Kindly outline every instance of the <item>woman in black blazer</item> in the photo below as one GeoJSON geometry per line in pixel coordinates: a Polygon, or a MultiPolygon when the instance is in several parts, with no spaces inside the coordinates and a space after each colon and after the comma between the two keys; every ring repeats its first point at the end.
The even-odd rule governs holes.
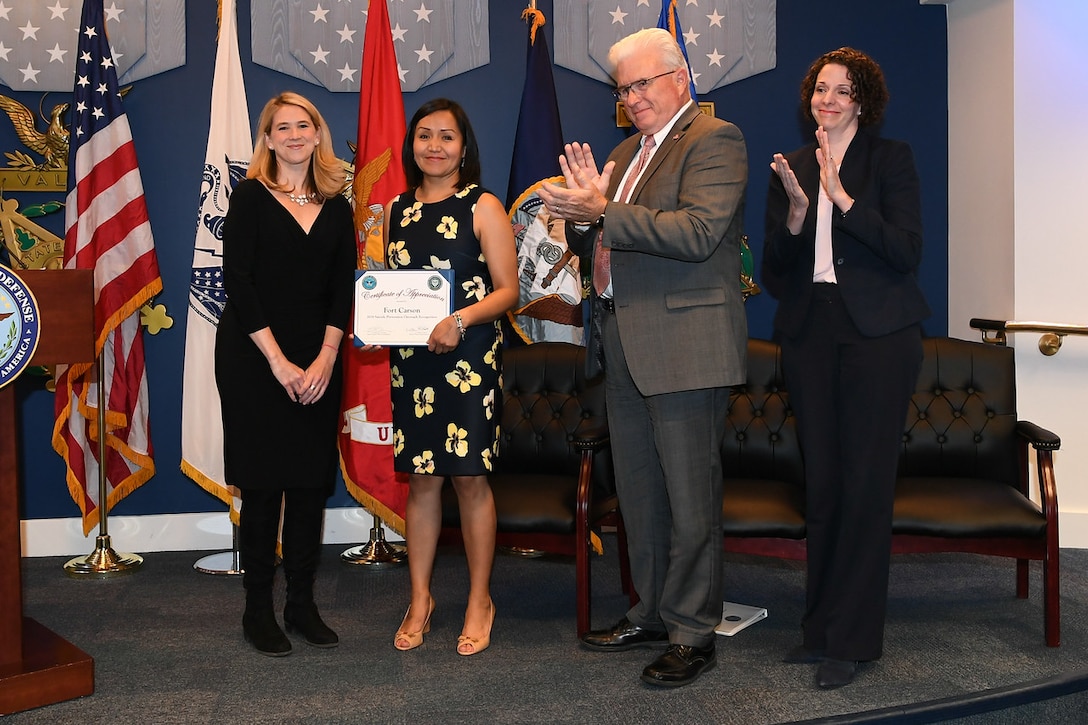
{"type": "Polygon", "coordinates": [[[779,300],[775,324],[805,461],[808,577],[802,644],[787,654],[786,661],[818,663],[816,682],[822,689],[842,686],[852,682],[859,663],[881,657],[891,545],[892,506],[900,445],[906,414],[922,360],[920,321],[931,314],[915,278],[923,249],[919,184],[909,145],[879,137],[869,129],[880,121],[888,96],[881,69],[867,54],[843,47],[815,60],[801,85],[804,114],[816,123],[815,142],[789,154],[774,154],[767,203],[763,270],[765,287],[779,300]]]}

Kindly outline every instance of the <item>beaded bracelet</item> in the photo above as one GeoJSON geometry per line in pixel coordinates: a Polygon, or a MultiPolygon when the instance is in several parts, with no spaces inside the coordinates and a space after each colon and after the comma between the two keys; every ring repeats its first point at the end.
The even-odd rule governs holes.
{"type": "Polygon", "coordinates": [[[454,313],[454,318],[462,341],[465,339],[466,331],[461,317],[459,313],[454,313]]]}

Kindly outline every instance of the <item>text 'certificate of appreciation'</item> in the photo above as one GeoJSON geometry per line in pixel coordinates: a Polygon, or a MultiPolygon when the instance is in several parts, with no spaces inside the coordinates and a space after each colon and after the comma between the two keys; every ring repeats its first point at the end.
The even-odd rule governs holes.
{"type": "Polygon", "coordinates": [[[354,336],[356,346],[371,345],[394,346],[424,346],[437,323],[452,313],[454,271],[447,269],[437,270],[361,270],[356,272],[354,336]]]}

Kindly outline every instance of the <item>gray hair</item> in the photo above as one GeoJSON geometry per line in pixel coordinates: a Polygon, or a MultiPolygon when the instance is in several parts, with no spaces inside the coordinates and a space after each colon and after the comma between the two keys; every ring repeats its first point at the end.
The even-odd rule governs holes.
{"type": "Polygon", "coordinates": [[[641,30],[624,37],[611,46],[607,56],[607,61],[610,67],[610,71],[613,76],[620,62],[634,55],[645,53],[654,53],[658,55],[670,71],[687,67],[687,63],[677,42],[667,30],[655,27],[641,30]]]}

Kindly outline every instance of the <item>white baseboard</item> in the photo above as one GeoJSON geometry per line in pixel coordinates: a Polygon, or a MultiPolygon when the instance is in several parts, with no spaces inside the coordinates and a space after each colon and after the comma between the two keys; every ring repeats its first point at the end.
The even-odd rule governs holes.
{"type": "MultiPolygon", "coordinates": [[[[107,524],[112,546],[118,552],[138,553],[168,551],[231,550],[233,536],[226,511],[219,513],[198,513],[108,517],[107,524]]],[[[79,518],[37,519],[21,521],[21,540],[23,557],[74,556],[92,553],[98,530],[85,537],[82,532],[82,524],[79,518]]],[[[368,542],[375,518],[363,508],[326,508],[322,543],[353,545],[368,542]]],[[[1059,520],[1060,545],[1064,548],[1088,548],[1088,512],[1061,512],[1059,520]]],[[[403,541],[403,537],[383,526],[384,537],[390,541],[403,541]]]]}
{"type": "MultiPolygon", "coordinates": [[[[227,511],[217,513],[197,513],[107,517],[107,528],[112,547],[116,552],[143,554],[148,552],[169,551],[232,550],[232,530],[227,511]]],[[[96,545],[97,529],[87,536],[83,535],[81,518],[35,519],[21,521],[22,554],[27,557],[76,556],[93,553],[96,545]]],[[[323,543],[353,545],[368,543],[375,518],[363,508],[332,508],[325,511],[323,543]]],[[[383,526],[385,538],[390,541],[403,541],[403,537],[383,526]]]]}
{"type": "Polygon", "coordinates": [[[1059,545],[1063,548],[1069,548],[1084,549],[1088,548],[1088,512],[1073,512],[1059,511],[1059,545]]]}

